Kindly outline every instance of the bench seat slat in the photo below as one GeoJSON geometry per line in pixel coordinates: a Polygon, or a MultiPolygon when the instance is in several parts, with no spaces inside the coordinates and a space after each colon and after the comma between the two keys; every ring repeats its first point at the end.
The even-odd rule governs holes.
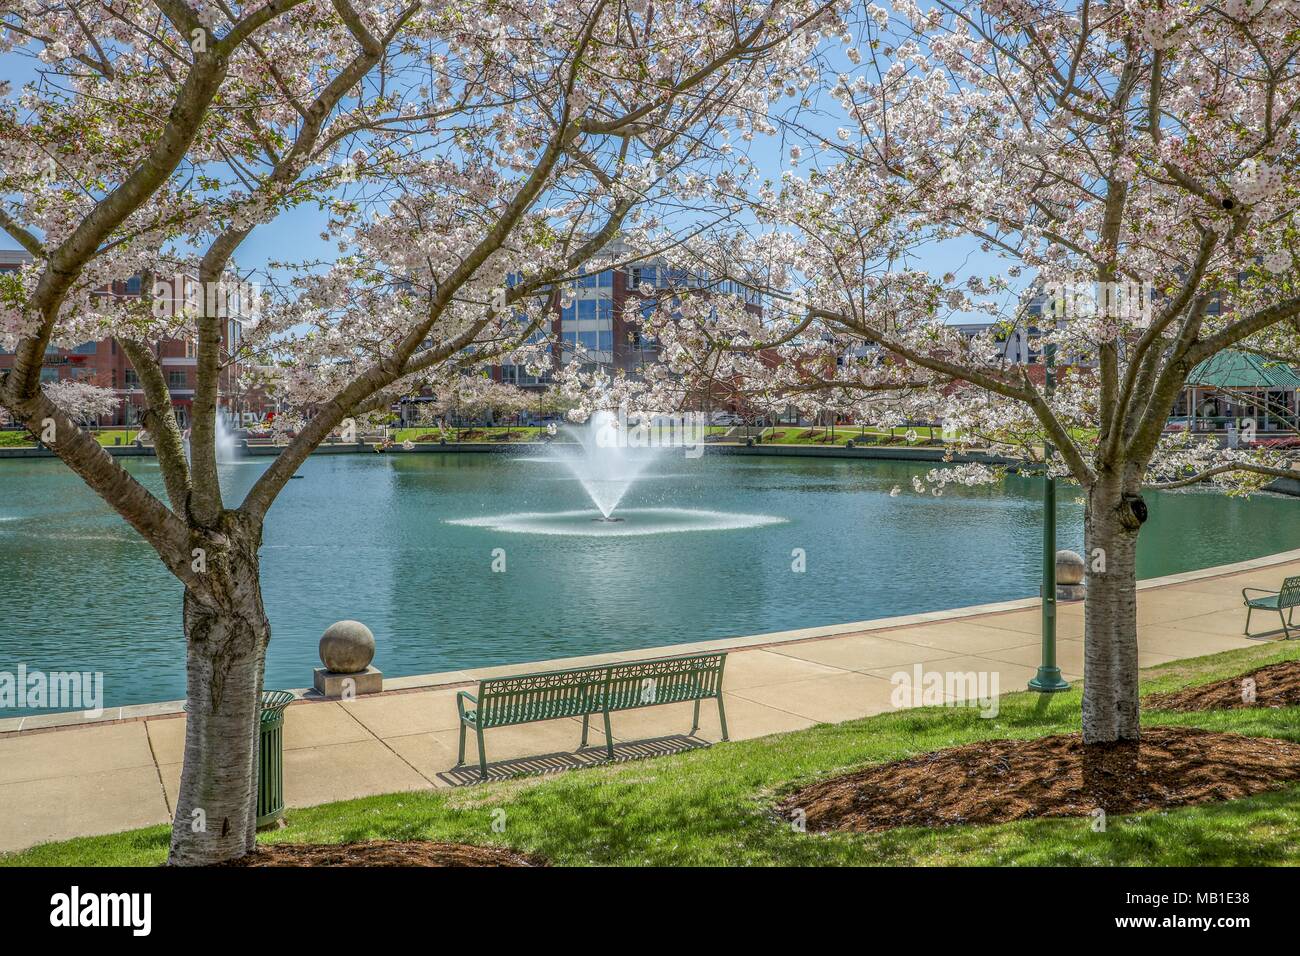
{"type": "MultiPolygon", "coordinates": [[[[490,727],[578,716],[592,713],[588,699],[580,695],[562,696],[548,694],[534,699],[519,695],[511,695],[504,699],[493,699],[490,705],[479,705],[483,715],[483,726],[490,727]]],[[[476,712],[470,712],[465,716],[472,721],[477,721],[476,712]]]]}

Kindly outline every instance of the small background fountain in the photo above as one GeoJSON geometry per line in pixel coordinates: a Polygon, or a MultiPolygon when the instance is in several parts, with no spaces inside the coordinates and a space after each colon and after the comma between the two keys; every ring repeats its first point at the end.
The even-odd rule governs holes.
{"type": "MultiPolygon", "coordinates": [[[[226,422],[224,413],[218,409],[215,418],[215,453],[217,464],[224,464],[233,463],[239,460],[238,445],[235,435],[226,422]]],[[[183,436],[183,444],[186,458],[192,461],[191,437],[191,429],[185,429],[183,436]]]]}
{"type": "Polygon", "coordinates": [[[235,461],[238,457],[236,437],[227,424],[224,414],[218,411],[216,418],[215,441],[216,459],[218,463],[226,463],[235,461]]]}

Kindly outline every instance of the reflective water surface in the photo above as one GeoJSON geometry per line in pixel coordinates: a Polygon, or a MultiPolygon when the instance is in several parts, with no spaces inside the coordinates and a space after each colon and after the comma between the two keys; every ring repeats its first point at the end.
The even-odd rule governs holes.
{"type": "MultiPolygon", "coordinates": [[[[565,469],[504,454],[324,455],[309,461],[270,511],[262,554],[265,601],[273,627],[266,686],[307,687],[322,630],[335,619],[358,618],[371,627],[378,641],[377,667],[394,676],[662,645],[875,618],[1036,595],[1040,562],[1040,482],[1014,476],[998,487],[917,495],[910,479],[932,467],[889,462],[664,455],[628,489],[611,523],[600,522],[587,494],[565,469]]],[[[57,460],[0,461],[0,669],[103,671],[107,706],[180,698],[184,692],[181,589],[134,532],[57,460]]],[[[1300,500],[1265,495],[1242,501],[1198,491],[1150,495],[1151,516],[1139,548],[1140,575],[1147,577],[1240,560],[1300,546],[1300,500]]],[[[1059,546],[1081,549],[1082,508],[1073,489],[1061,489],[1059,546]]],[[[228,504],[238,501],[268,460],[222,465],[228,504]]],[[[156,462],[129,458],[130,472],[162,494],[156,462]]]]}

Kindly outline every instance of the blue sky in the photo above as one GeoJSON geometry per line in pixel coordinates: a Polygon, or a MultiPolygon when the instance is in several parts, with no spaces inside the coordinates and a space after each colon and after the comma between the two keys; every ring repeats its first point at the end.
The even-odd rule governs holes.
{"type": "MultiPolygon", "coordinates": [[[[307,204],[288,210],[272,222],[259,226],[240,247],[234,258],[240,273],[262,273],[269,261],[301,262],[319,260],[332,261],[338,254],[337,244],[320,239],[327,216],[313,205],[307,204]]],[[[993,254],[982,252],[975,240],[950,240],[939,246],[921,251],[917,264],[937,274],[952,270],[961,276],[973,273],[984,274],[1003,270],[1009,263],[993,254]]],[[[788,165],[786,147],[779,135],[771,137],[758,137],[749,146],[751,159],[764,175],[775,180],[788,165]]],[[[26,83],[36,79],[33,59],[10,53],[0,55],[0,77],[9,80],[14,94],[26,83]]],[[[825,120],[826,129],[819,131],[833,142],[836,123],[833,115],[825,120]]],[[[0,249],[18,249],[18,243],[0,230],[0,249]]],[[[835,66],[851,69],[847,60],[835,66]]],[[[796,171],[807,173],[806,164],[796,171]]],[[[973,316],[968,318],[979,320],[984,317],[973,316]]]]}

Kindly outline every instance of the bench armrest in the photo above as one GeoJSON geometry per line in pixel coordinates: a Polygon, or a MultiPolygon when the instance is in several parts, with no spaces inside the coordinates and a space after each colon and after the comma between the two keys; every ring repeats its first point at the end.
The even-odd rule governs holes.
{"type": "Polygon", "coordinates": [[[1249,592],[1253,591],[1263,595],[1279,595],[1280,591],[1257,588],[1252,588],[1248,587],[1242,589],[1243,600],[1246,601],[1250,600],[1248,593],[1249,592]]]}
{"type": "Polygon", "coordinates": [[[464,705],[465,699],[477,705],[478,699],[467,691],[462,690],[457,692],[456,701],[459,716],[463,719],[466,713],[464,705]]]}

